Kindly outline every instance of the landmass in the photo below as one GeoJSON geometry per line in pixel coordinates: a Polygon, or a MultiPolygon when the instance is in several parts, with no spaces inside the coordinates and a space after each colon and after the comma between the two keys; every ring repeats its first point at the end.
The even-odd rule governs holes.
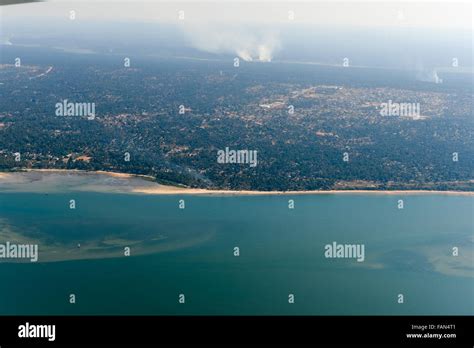
{"type": "MultiPolygon", "coordinates": [[[[55,55],[35,51],[34,61],[21,67],[5,64],[0,66],[2,109],[0,113],[0,171],[14,171],[24,169],[71,169],[116,172],[144,175],[161,184],[197,190],[239,191],[289,192],[362,190],[417,191],[474,191],[474,151],[472,74],[440,72],[444,82],[439,84],[418,81],[413,72],[386,69],[348,68],[291,63],[243,64],[237,69],[225,61],[202,61],[167,59],[137,59],[133,67],[121,68],[109,63],[108,56],[95,55],[92,62],[89,56],[55,51],[55,55]],[[94,116],[56,114],[55,107],[59,103],[94,103],[94,116]],[[221,163],[217,154],[227,148],[255,153],[255,163],[221,163]],[[411,112],[405,114],[391,110],[394,105],[411,112]]],[[[148,188],[143,193],[149,193],[156,189],[148,188]]]]}

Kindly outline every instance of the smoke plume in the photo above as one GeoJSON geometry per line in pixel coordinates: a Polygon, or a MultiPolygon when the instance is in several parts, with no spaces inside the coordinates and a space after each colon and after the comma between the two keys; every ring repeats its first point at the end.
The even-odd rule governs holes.
{"type": "Polygon", "coordinates": [[[419,81],[428,82],[438,84],[442,83],[442,79],[438,76],[436,69],[432,68],[426,68],[422,62],[418,61],[416,65],[416,79],[419,81]]]}
{"type": "Polygon", "coordinates": [[[442,83],[442,80],[438,75],[436,70],[424,70],[422,71],[418,71],[416,76],[417,80],[425,82],[429,82],[437,84],[442,83]]]}
{"type": "Polygon", "coordinates": [[[273,59],[274,53],[280,49],[280,40],[276,32],[254,30],[238,28],[228,28],[224,29],[220,27],[205,26],[193,27],[184,27],[185,34],[188,39],[191,46],[202,51],[218,54],[234,54],[246,61],[254,61],[269,62],[273,59]]]}

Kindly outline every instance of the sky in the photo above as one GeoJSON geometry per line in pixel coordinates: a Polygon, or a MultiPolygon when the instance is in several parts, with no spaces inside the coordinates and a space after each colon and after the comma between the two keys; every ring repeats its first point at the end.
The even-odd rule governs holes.
{"type": "Polygon", "coordinates": [[[76,20],[121,21],[137,21],[186,24],[202,24],[212,22],[223,22],[229,24],[259,24],[266,25],[273,24],[294,23],[328,27],[401,27],[463,29],[473,29],[473,2],[467,1],[349,1],[220,1],[129,1],[103,0],[99,1],[85,0],[54,0],[46,2],[7,6],[2,8],[2,17],[54,18],[63,18],[69,16],[70,9],[76,11],[76,20]],[[184,11],[184,19],[179,19],[180,11],[184,11]]]}
{"type": "Polygon", "coordinates": [[[45,2],[6,6],[1,7],[0,44],[48,44],[53,47],[64,47],[85,50],[99,48],[110,51],[126,53],[153,53],[167,51],[176,56],[197,54],[187,48],[211,55],[235,55],[247,61],[295,60],[341,64],[343,57],[350,57],[352,65],[393,66],[424,71],[428,68],[430,74],[438,67],[449,67],[454,57],[460,61],[460,66],[472,66],[473,3],[469,1],[325,1],[180,1],[53,0],[45,2]],[[69,19],[74,10],[74,20],[69,19]]]}

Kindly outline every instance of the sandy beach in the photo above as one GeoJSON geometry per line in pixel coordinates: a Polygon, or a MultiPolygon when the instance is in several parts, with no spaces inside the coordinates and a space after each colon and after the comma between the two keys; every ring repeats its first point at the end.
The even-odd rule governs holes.
{"type": "Polygon", "coordinates": [[[115,172],[99,171],[66,170],[58,169],[25,169],[24,171],[12,172],[0,172],[0,191],[30,190],[35,191],[48,190],[52,183],[57,184],[59,179],[68,189],[80,191],[131,193],[154,195],[174,195],[179,194],[202,195],[307,195],[348,194],[393,195],[429,195],[435,194],[439,195],[474,196],[474,192],[458,191],[403,190],[316,190],[294,191],[263,191],[241,190],[215,190],[183,187],[159,184],[153,181],[153,176],[139,175],[115,172]]]}
{"type": "Polygon", "coordinates": [[[460,196],[474,196],[474,192],[452,191],[444,191],[412,190],[332,190],[286,191],[254,191],[242,190],[238,191],[228,190],[212,190],[188,188],[175,188],[171,186],[168,188],[136,188],[132,192],[148,194],[191,194],[196,195],[200,194],[209,195],[316,195],[339,194],[362,194],[385,195],[427,195],[434,194],[460,196]]]}

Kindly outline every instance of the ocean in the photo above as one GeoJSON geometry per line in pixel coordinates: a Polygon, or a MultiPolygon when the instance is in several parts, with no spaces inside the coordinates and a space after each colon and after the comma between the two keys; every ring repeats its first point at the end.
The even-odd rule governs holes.
{"type": "Polygon", "coordinates": [[[253,196],[153,195],[88,192],[62,192],[0,192],[0,243],[38,244],[38,261],[0,259],[0,315],[346,315],[474,315],[473,196],[431,195],[346,194],[253,196]],[[364,246],[363,262],[353,257],[326,257],[327,247],[335,244],[364,246]],[[76,303],[71,303],[71,293],[76,303]]]}

